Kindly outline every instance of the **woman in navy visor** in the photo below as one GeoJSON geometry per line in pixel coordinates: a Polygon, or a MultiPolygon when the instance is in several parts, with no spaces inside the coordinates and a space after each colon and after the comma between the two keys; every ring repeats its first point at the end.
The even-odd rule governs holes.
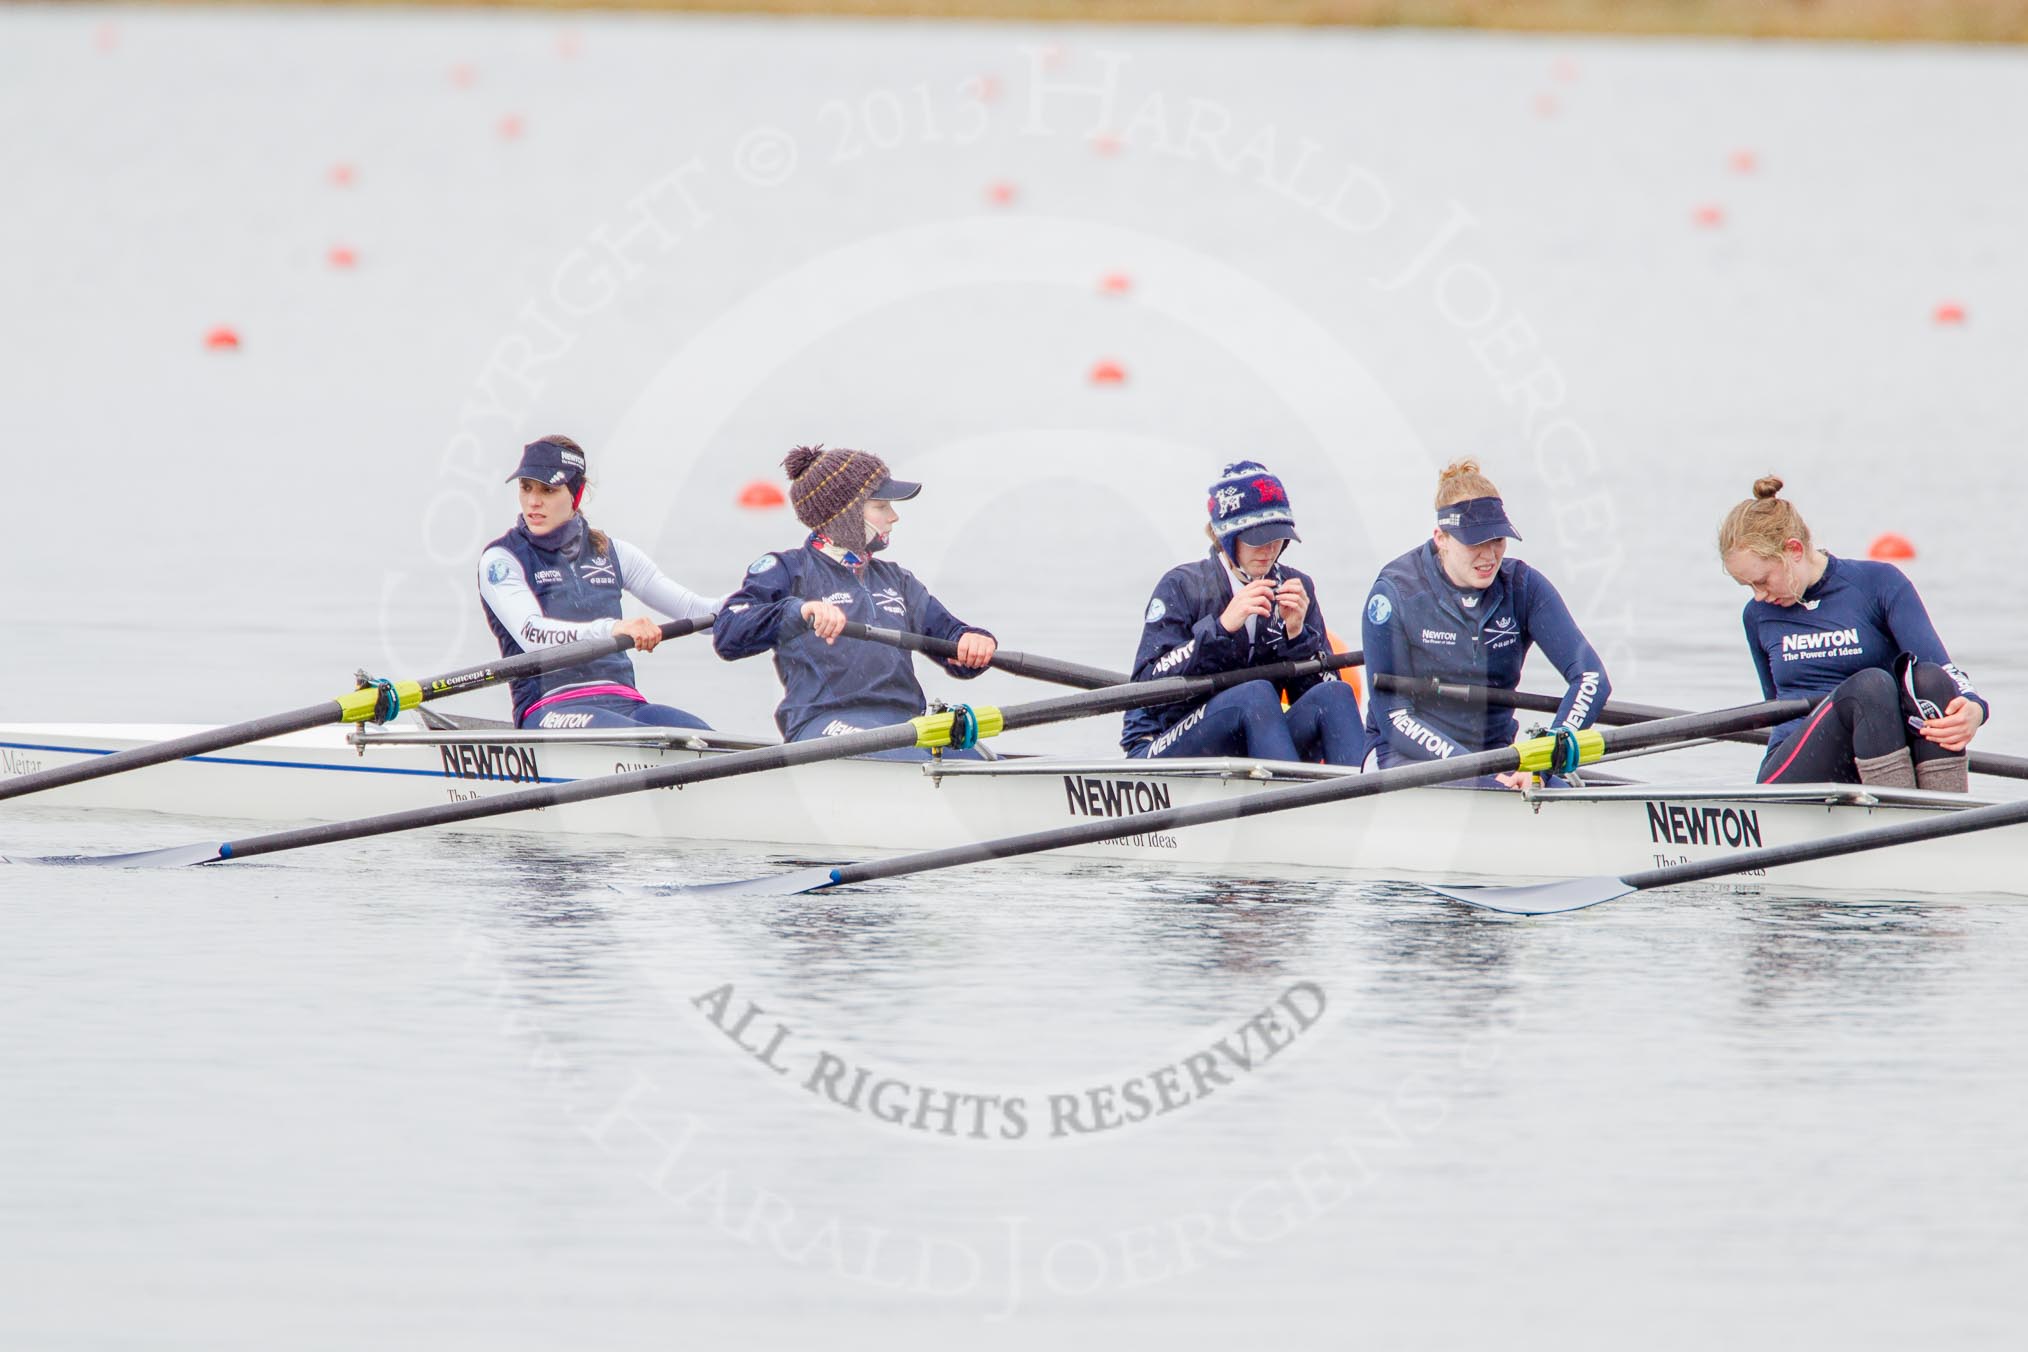
{"type": "MultiPolygon", "coordinates": [[[[1471,458],[1453,462],[1439,476],[1433,537],[1385,566],[1369,592],[1363,619],[1365,663],[1369,674],[1513,690],[1519,686],[1526,654],[1531,643],[1556,665],[1568,684],[1551,727],[1575,731],[1591,726],[1611,690],[1604,665],[1551,582],[1523,561],[1506,557],[1508,539],[1520,540],[1496,488],[1471,458]]],[[[1518,723],[1512,710],[1374,690],[1368,701],[1365,729],[1382,768],[1485,751],[1513,743],[1518,723]]],[[[1517,771],[1497,777],[1507,787],[1524,787],[1530,776],[1517,771]]]]}

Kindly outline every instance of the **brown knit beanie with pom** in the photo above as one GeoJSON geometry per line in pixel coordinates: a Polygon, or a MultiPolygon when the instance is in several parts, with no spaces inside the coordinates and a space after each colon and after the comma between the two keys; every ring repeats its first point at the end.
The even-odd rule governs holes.
{"type": "Polygon", "coordinates": [[[791,481],[789,494],[797,516],[805,526],[828,537],[836,546],[855,552],[864,552],[867,545],[863,508],[875,489],[890,477],[886,462],[876,455],[851,449],[825,449],[821,445],[794,448],[782,463],[791,481]]]}

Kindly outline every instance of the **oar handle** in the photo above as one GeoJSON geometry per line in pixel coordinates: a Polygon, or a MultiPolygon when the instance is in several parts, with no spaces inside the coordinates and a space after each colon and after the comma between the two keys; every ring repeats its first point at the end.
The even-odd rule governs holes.
{"type": "MultiPolygon", "coordinates": [[[[1094,690],[1128,683],[1131,678],[1124,674],[1061,660],[998,648],[990,663],[993,668],[1014,674],[1082,689],[1094,690]]],[[[844,636],[886,644],[949,662],[957,656],[958,644],[941,638],[847,621],[843,630],[844,636]]]]}

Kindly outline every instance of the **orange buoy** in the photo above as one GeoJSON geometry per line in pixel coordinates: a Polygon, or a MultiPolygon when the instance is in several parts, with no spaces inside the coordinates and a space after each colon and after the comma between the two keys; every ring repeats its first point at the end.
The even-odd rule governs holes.
{"type": "Polygon", "coordinates": [[[1124,295],[1131,291],[1132,285],[1131,278],[1123,272],[1113,272],[1103,276],[1097,285],[1101,293],[1111,295],[1124,295]]]}
{"type": "Polygon", "coordinates": [[[1578,78],[1579,70],[1576,62],[1568,57],[1560,57],[1552,64],[1550,73],[1553,79],[1563,83],[1574,83],[1578,78]]]}
{"type": "Polygon", "coordinates": [[[1888,532],[1879,535],[1869,544],[1868,555],[1870,559],[1884,561],[1906,561],[1916,558],[1915,548],[1908,538],[1898,533],[1888,532]]]}
{"type": "Polygon", "coordinates": [[[450,67],[449,77],[452,84],[459,88],[471,88],[476,82],[476,71],[470,64],[460,63],[450,67]]]}
{"type": "Polygon", "coordinates": [[[1108,359],[1101,359],[1093,364],[1089,373],[1089,381],[1095,385],[1117,385],[1125,383],[1127,377],[1123,366],[1118,362],[1108,359]]]}
{"type": "Polygon", "coordinates": [[[342,245],[334,245],[327,252],[327,261],[330,267],[337,269],[350,269],[357,265],[357,257],[355,251],[350,247],[342,245]]]}
{"type": "Polygon", "coordinates": [[[1009,206],[1018,198],[1018,190],[1014,184],[1008,181],[1000,180],[989,184],[986,190],[986,198],[989,203],[996,206],[1009,206]]]}
{"type": "Polygon", "coordinates": [[[228,326],[217,326],[205,334],[204,343],[207,349],[215,351],[237,351],[242,344],[235,330],[228,326]]]}
{"type": "Polygon", "coordinates": [[[737,502],[740,507],[757,510],[780,508],[785,504],[786,499],[780,488],[769,480],[754,480],[745,485],[738,495],[737,502]]]}
{"type": "Polygon", "coordinates": [[[1725,214],[1723,208],[1713,204],[1706,204],[1696,208],[1692,214],[1692,218],[1695,224],[1704,228],[1716,228],[1724,224],[1725,214]]]}
{"type": "Polygon", "coordinates": [[[1965,307],[1958,302],[1947,301],[1938,304],[1933,311],[1933,321],[1940,325],[1956,325],[1963,324],[1967,317],[1965,307]]]}
{"type": "Polygon", "coordinates": [[[1734,151],[1729,158],[1730,167],[1735,173],[1748,174],[1756,172],[1758,167],[1757,156],[1752,150],[1740,149],[1734,151]]]}
{"type": "Polygon", "coordinates": [[[1559,110],[1560,105],[1557,99],[1553,94],[1543,93],[1536,96],[1533,102],[1534,110],[1537,116],[1545,118],[1554,116],[1559,110]]]}
{"type": "Polygon", "coordinates": [[[1118,136],[1108,132],[1096,132],[1089,138],[1091,146],[1096,153],[1108,156],[1116,155],[1123,147],[1123,142],[1118,136]]]}
{"type": "Polygon", "coordinates": [[[1000,98],[1002,90],[1001,80],[994,74],[981,74],[975,78],[976,94],[979,101],[987,103],[995,102],[1000,98]]]}
{"type": "Polygon", "coordinates": [[[502,117],[497,125],[498,135],[504,140],[516,140],[523,134],[524,126],[522,118],[516,114],[509,114],[502,117]]]}
{"type": "Polygon", "coordinates": [[[340,163],[332,165],[328,175],[330,182],[336,187],[349,187],[354,183],[356,176],[356,171],[353,165],[346,163],[340,163]]]}

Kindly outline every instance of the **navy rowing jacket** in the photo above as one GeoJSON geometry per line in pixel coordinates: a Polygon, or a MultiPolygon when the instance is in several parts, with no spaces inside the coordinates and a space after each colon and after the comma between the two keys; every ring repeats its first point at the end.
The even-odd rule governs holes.
{"type": "MultiPolygon", "coordinates": [[[[1303,659],[1330,652],[1325,625],[1312,580],[1301,571],[1278,564],[1272,577],[1300,579],[1311,600],[1301,632],[1289,636],[1278,609],[1269,618],[1252,617],[1238,632],[1227,634],[1218,619],[1235,594],[1235,585],[1221,557],[1215,553],[1172,569],[1159,580],[1144,615],[1144,627],[1131,674],[1136,681],[1208,674],[1272,662],[1303,659]]],[[[1133,710],[1125,714],[1121,744],[1130,751],[1166,731],[1204,701],[1157,705],[1133,710]]],[[[1283,687],[1292,702],[1331,674],[1319,674],[1283,687]]]]}
{"type": "MultiPolygon", "coordinates": [[[[831,646],[811,633],[800,613],[805,601],[822,600],[839,606],[851,621],[954,641],[967,633],[990,633],[957,620],[905,567],[876,558],[857,568],[838,562],[808,542],[801,548],[761,556],[749,568],[741,588],[728,598],[711,633],[718,655],[731,661],[770,651],[785,694],[774,715],[784,738],[791,741],[905,721],[924,713],[925,698],[912,670],[912,653],[880,642],[841,637],[831,646]]],[[[969,680],[983,671],[944,663],[953,677],[969,680]]]]}
{"type": "MultiPolygon", "coordinates": [[[[1743,608],[1743,624],[1765,699],[1811,697],[1828,694],[1854,673],[1874,666],[1890,670],[1903,652],[1944,667],[1963,696],[1978,703],[1990,717],[1990,706],[1951,659],[1911,581],[1891,563],[1848,560],[1828,555],[1824,576],[1805,592],[1799,605],[1783,607],[1752,600],[1743,608]]],[[[1799,717],[1773,729],[1770,752],[1805,721],[1799,717]]]]}
{"type": "MultiPolygon", "coordinates": [[[[1458,587],[1445,576],[1433,541],[1427,541],[1383,567],[1369,595],[1363,622],[1365,664],[1370,676],[1385,674],[1514,690],[1519,685],[1527,649],[1532,642],[1556,665],[1568,684],[1552,725],[1580,729],[1590,726],[1609,696],[1610,684],[1598,653],[1580,631],[1554,585],[1520,559],[1505,558],[1492,585],[1483,591],[1458,587]]],[[[1367,704],[1366,728],[1382,767],[1484,751],[1513,744],[1517,728],[1514,710],[1496,707],[1475,708],[1441,699],[1421,704],[1401,693],[1372,691],[1367,704]]]]}

